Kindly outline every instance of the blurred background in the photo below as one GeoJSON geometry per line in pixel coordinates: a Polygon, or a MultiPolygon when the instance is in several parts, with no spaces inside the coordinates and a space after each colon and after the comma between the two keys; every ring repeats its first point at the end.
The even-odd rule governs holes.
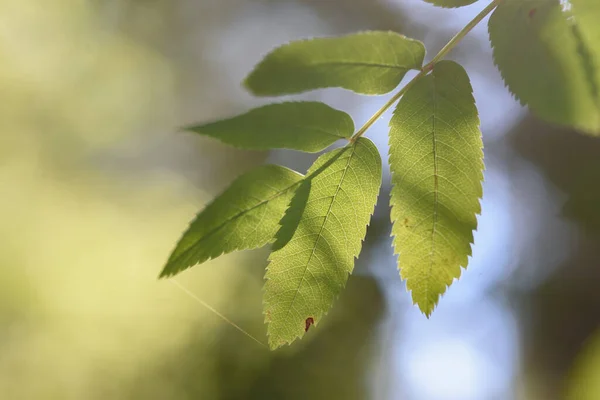
{"type": "MultiPolygon", "coordinates": [[[[281,163],[304,173],[315,157],[289,151],[253,152],[236,150],[209,139],[178,131],[178,126],[235,115],[269,100],[252,98],[238,84],[268,50],[291,39],[348,33],[366,29],[394,30],[425,42],[431,58],[449,38],[484,7],[486,2],[455,10],[437,9],[419,0],[39,0],[0,0],[0,187],[0,399],[406,399],[411,400],[600,399],[600,141],[538,121],[510,97],[493,65],[485,23],[477,27],[449,57],[463,63],[470,74],[481,116],[487,169],[479,227],[469,268],[449,290],[429,321],[413,305],[397,272],[391,244],[388,201],[389,172],[355,273],[327,318],[303,340],[276,352],[269,352],[203,306],[196,296],[266,343],[261,306],[261,288],[268,249],[231,254],[185,272],[173,282],[156,278],[165,260],[192,216],[242,172],[265,162],[281,163]]],[[[340,90],[325,90],[298,97],[321,100],[352,114],[358,127],[390,97],[362,97],[340,90]]],[[[388,112],[367,134],[386,154],[388,112]]]]}

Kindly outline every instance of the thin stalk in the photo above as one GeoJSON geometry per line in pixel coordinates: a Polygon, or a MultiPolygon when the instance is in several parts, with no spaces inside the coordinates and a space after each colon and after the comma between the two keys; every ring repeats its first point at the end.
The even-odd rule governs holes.
{"type": "Polygon", "coordinates": [[[500,4],[504,0],[494,0],[487,6],[476,16],[444,46],[426,67],[436,65],[434,64],[438,62],[444,57],[477,25],[500,4]]]}
{"type": "Polygon", "coordinates": [[[379,118],[403,96],[407,91],[411,87],[419,80],[433,69],[434,65],[442,59],[476,26],[504,0],[494,0],[478,14],[445,45],[433,58],[430,62],[425,65],[417,75],[402,88],[385,104],[351,137],[350,143],[354,142],[366,132],[379,118]]]}
{"type": "Polygon", "coordinates": [[[351,143],[355,141],[367,131],[380,117],[404,95],[409,88],[413,85],[423,76],[427,74],[427,71],[423,69],[410,81],[399,91],[384,105],[354,134],[350,140],[351,143]]]}

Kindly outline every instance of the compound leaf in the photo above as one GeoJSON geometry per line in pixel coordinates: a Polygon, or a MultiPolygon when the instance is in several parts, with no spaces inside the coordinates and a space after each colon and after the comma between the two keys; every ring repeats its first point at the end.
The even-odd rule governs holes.
{"type": "Polygon", "coordinates": [[[478,116],[468,76],[461,66],[451,61],[442,61],[435,65],[433,71],[410,88],[398,104],[390,123],[390,165],[392,173],[391,210],[395,251],[399,254],[399,268],[413,299],[423,313],[430,315],[441,296],[454,279],[460,277],[461,267],[466,267],[473,240],[473,232],[477,226],[476,214],[480,212],[479,200],[482,195],[483,163],[482,142],[478,116]]]}
{"type": "MultiPolygon", "coordinates": [[[[571,126],[590,133],[600,133],[600,110],[594,97],[594,87],[590,84],[586,56],[587,51],[582,51],[579,41],[576,23],[563,8],[559,0],[505,0],[499,4],[489,20],[489,33],[495,61],[509,90],[524,104],[528,105],[533,112],[547,121],[571,126]]],[[[596,18],[591,24],[598,23],[596,18]]]]}
{"type": "Polygon", "coordinates": [[[293,149],[308,152],[318,152],[329,146],[339,139],[350,138],[354,130],[354,123],[349,115],[320,102],[284,102],[286,103],[273,104],[254,109],[244,114],[231,118],[203,125],[193,126],[185,129],[215,138],[227,144],[245,149],[264,150],[279,148],[293,149]]]}
{"type": "Polygon", "coordinates": [[[424,0],[424,1],[440,7],[451,8],[461,7],[475,3],[475,2],[479,0],[424,0]]]}
{"type": "Polygon", "coordinates": [[[311,324],[318,324],[342,290],[353,268],[355,259],[359,254],[369,221],[376,202],[381,183],[381,159],[375,145],[367,139],[361,137],[352,145],[326,153],[317,159],[308,172],[306,178],[297,191],[281,224],[267,270],[264,297],[265,321],[268,325],[269,344],[273,348],[277,348],[302,336],[311,324]]]}
{"type": "Polygon", "coordinates": [[[279,228],[279,222],[303,176],[289,169],[275,165],[266,165],[257,168],[237,178],[227,189],[202,211],[198,215],[183,235],[167,262],[160,276],[165,277],[174,275],[194,265],[233,251],[260,247],[272,241],[279,228]]]}
{"type": "Polygon", "coordinates": [[[274,50],[263,59],[245,81],[246,87],[256,96],[273,96],[298,93],[321,88],[338,87],[348,89],[358,93],[374,95],[384,94],[394,89],[400,82],[408,70],[421,68],[425,53],[424,45],[420,42],[392,32],[371,31],[358,33],[340,37],[311,39],[291,42],[274,50]]]}

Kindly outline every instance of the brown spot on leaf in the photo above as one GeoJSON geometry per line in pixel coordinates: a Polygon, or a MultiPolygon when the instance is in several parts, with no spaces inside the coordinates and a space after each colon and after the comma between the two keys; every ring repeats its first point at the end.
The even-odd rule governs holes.
{"type": "Polygon", "coordinates": [[[537,10],[536,8],[532,8],[529,12],[528,14],[529,18],[533,18],[537,10]]]}
{"type": "Polygon", "coordinates": [[[409,219],[407,218],[405,218],[404,221],[404,226],[407,227],[408,227],[409,223],[409,219]]]}
{"type": "Polygon", "coordinates": [[[309,332],[308,331],[310,327],[310,326],[314,324],[314,319],[312,317],[308,317],[305,322],[305,332],[309,332]]]}

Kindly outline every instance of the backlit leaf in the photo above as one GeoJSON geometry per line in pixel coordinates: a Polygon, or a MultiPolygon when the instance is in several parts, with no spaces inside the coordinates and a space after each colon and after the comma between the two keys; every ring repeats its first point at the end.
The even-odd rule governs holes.
{"type": "Polygon", "coordinates": [[[594,95],[594,89],[589,80],[584,51],[579,47],[574,18],[569,18],[559,0],[505,0],[496,8],[489,21],[489,31],[495,61],[510,91],[524,104],[528,105],[532,111],[540,117],[550,122],[568,125],[592,133],[600,133],[600,114],[594,95]]]}
{"type": "Polygon", "coordinates": [[[360,138],[354,144],[325,154],[318,158],[308,172],[305,180],[299,187],[281,224],[267,270],[264,297],[265,321],[268,325],[269,344],[274,349],[301,337],[310,325],[319,323],[343,288],[354,265],[355,258],[359,255],[368,224],[376,202],[381,183],[381,160],[375,145],[366,138],[360,138]]]}
{"type": "Polygon", "coordinates": [[[283,167],[274,165],[266,165],[257,168],[239,177],[227,189],[202,211],[198,215],[180,240],[161,273],[161,277],[172,276],[192,266],[233,251],[260,247],[272,241],[279,228],[279,223],[299,183],[303,179],[302,175],[283,167]]]}
{"type": "Polygon", "coordinates": [[[483,163],[482,142],[478,116],[468,76],[461,66],[451,61],[442,61],[435,66],[432,72],[410,88],[400,101],[390,123],[390,164],[392,173],[391,210],[395,251],[399,254],[399,269],[411,292],[413,300],[426,315],[430,315],[441,296],[454,279],[460,277],[461,267],[466,267],[473,240],[473,232],[477,226],[476,214],[480,212],[479,200],[482,195],[483,163]]]}
{"type": "Polygon", "coordinates": [[[600,105],[600,16],[600,1],[596,0],[571,0],[572,8],[572,13],[583,43],[586,52],[590,58],[588,67],[590,76],[593,81],[591,84],[595,90],[596,102],[600,105]]]}
{"type": "Polygon", "coordinates": [[[256,150],[265,150],[279,148],[293,149],[308,152],[318,152],[329,146],[339,139],[350,138],[354,130],[354,125],[351,117],[344,112],[334,109],[323,103],[317,102],[287,102],[285,103],[273,104],[254,109],[244,114],[231,118],[203,125],[188,127],[189,130],[215,138],[227,144],[242,148],[256,150]]]}
{"type": "Polygon", "coordinates": [[[421,68],[426,49],[421,42],[393,32],[370,31],[339,37],[311,39],[291,42],[274,50],[263,59],[245,81],[246,87],[254,94],[260,96],[273,96],[298,93],[320,88],[337,87],[348,89],[358,93],[375,95],[389,92],[398,85],[408,70],[421,68]]]}

